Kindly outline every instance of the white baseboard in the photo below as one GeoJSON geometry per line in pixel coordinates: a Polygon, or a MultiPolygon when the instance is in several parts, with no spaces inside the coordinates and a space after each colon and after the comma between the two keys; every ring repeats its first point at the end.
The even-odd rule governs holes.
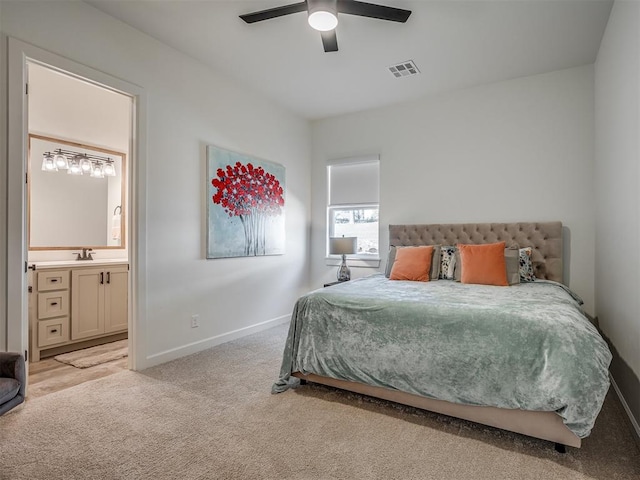
{"type": "Polygon", "coordinates": [[[640,426],[635,418],[619,388],[612,375],[610,373],[610,379],[613,387],[622,405],[630,420],[632,426],[635,432],[635,439],[639,446],[640,444],[640,426]]]}
{"type": "Polygon", "coordinates": [[[288,314],[253,325],[222,334],[161,352],[148,356],[145,363],[144,368],[148,368],[157,365],[189,355],[245,336],[265,330],[280,324],[288,323],[292,315],[288,314]]]}

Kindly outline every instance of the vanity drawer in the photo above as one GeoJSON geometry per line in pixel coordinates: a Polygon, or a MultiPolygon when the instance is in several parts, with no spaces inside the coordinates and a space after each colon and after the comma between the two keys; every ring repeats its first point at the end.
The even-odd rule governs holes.
{"type": "Polygon", "coordinates": [[[69,288],[69,270],[64,271],[42,271],[38,273],[38,291],[42,291],[61,290],[69,288]]]}
{"type": "Polygon", "coordinates": [[[60,316],[69,315],[69,291],[55,291],[51,292],[38,293],[38,318],[43,319],[60,316]]]}
{"type": "Polygon", "coordinates": [[[38,347],[45,347],[69,341],[69,316],[56,318],[53,319],[43,320],[38,322],[38,347]]]}

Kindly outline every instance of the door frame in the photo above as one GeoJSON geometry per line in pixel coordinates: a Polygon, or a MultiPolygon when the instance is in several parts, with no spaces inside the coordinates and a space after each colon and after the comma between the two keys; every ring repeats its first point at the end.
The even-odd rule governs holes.
{"type": "Polygon", "coordinates": [[[146,241],[146,223],[147,95],[143,88],[53,53],[13,38],[8,37],[8,104],[7,219],[7,265],[6,274],[7,310],[7,350],[22,352],[29,351],[29,329],[26,272],[28,249],[26,238],[27,218],[26,177],[28,130],[27,62],[36,63],[131,97],[133,101],[132,111],[130,157],[128,164],[129,184],[128,188],[129,198],[130,238],[128,251],[130,268],[129,297],[129,368],[135,370],[145,369],[147,355],[146,348],[146,241]]]}

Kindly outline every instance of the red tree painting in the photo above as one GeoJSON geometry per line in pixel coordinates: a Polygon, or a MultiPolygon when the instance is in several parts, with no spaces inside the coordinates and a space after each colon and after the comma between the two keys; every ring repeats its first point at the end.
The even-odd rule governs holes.
{"type": "Polygon", "coordinates": [[[284,206],[283,189],[278,179],[272,174],[266,171],[261,167],[254,167],[250,162],[245,165],[237,161],[234,166],[228,165],[224,168],[218,168],[216,177],[211,182],[216,191],[212,198],[213,203],[221,206],[230,217],[238,217],[244,229],[245,241],[244,253],[246,256],[253,255],[264,255],[266,251],[265,246],[265,229],[268,218],[280,215],[284,206]]]}

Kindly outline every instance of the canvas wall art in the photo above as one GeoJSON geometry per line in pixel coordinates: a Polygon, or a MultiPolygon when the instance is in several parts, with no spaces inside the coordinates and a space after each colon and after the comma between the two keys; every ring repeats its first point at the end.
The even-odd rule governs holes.
{"type": "Polygon", "coordinates": [[[207,174],[208,178],[207,199],[207,258],[212,259],[218,258],[275,255],[284,254],[285,244],[285,167],[279,164],[259,159],[213,146],[207,146],[207,174]]]}

